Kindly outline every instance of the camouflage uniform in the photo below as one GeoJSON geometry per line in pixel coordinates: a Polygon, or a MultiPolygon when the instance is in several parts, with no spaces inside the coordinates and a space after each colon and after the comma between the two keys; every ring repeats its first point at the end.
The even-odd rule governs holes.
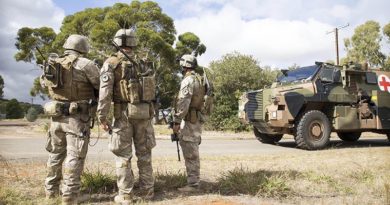
{"type": "MultiPolygon", "coordinates": [[[[156,145],[155,140],[153,127],[151,121],[153,111],[152,104],[142,102],[132,104],[120,97],[121,93],[120,85],[121,77],[124,69],[122,65],[123,61],[129,61],[122,53],[119,52],[106,60],[101,70],[101,77],[99,97],[98,114],[99,121],[103,123],[107,123],[107,117],[112,100],[114,103],[114,120],[112,128],[112,134],[109,141],[109,148],[116,156],[116,165],[117,183],[119,190],[119,196],[128,196],[130,199],[133,193],[134,177],[131,166],[132,150],[132,144],[134,141],[135,151],[139,173],[139,181],[140,189],[144,191],[153,193],[154,183],[151,154],[152,148],[156,145]],[[148,112],[149,117],[146,119],[135,119],[129,115],[129,110],[134,106],[145,106],[150,109],[141,111],[148,112]]],[[[137,57],[130,55],[135,63],[137,57]]]]}
{"type": "Polygon", "coordinates": [[[178,96],[178,100],[176,106],[176,111],[174,117],[174,123],[180,123],[180,131],[179,138],[183,153],[185,160],[186,169],[187,173],[187,182],[189,186],[198,186],[200,181],[200,171],[199,148],[199,144],[201,143],[202,125],[202,116],[199,104],[203,102],[204,92],[201,87],[200,76],[193,71],[188,71],[185,76],[181,83],[180,91],[178,96]]]}
{"type": "Polygon", "coordinates": [[[67,92],[63,89],[70,90],[66,86],[61,90],[53,89],[49,87],[49,94],[53,100],[69,103],[71,109],[77,107],[77,111],[66,116],[64,115],[52,117],[47,140],[46,149],[49,153],[49,158],[47,164],[47,176],[45,182],[45,189],[48,195],[54,195],[59,193],[59,185],[62,178],[62,165],[65,160],[64,180],[62,189],[63,197],[75,197],[79,192],[81,183],[80,178],[83,168],[85,159],[87,152],[90,133],[90,116],[91,108],[87,101],[94,98],[94,89],[99,89],[99,69],[93,62],[85,58],[78,57],[79,53],[71,50],[66,50],[63,59],[67,60],[72,59],[76,59],[73,63],[73,68],[70,75],[71,80],[68,86],[73,88],[75,92],[69,96],[63,94],[67,92]]]}

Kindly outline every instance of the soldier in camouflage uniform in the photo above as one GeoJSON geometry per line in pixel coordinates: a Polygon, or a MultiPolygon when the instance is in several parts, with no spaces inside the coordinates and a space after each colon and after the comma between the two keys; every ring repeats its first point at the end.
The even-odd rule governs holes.
{"type": "Polygon", "coordinates": [[[45,113],[52,117],[47,139],[46,149],[49,153],[49,158],[47,164],[47,176],[45,182],[46,197],[49,199],[58,196],[60,181],[63,177],[62,195],[63,204],[72,204],[76,203],[80,189],[80,176],[83,170],[84,163],[88,147],[90,132],[91,116],[95,114],[96,107],[91,106],[91,102],[96,100],[99,87],[99,69],[93,62],[80,56],[89,52],[89,47],[88,40],[85,36],[75,35],[71,35],[66,41],[64,45],[65,50],[64,55],[51,61],[57,65],[50,68],[59,70],[45,70],[45,74],[41,78],[41,84],[48,87],[50,99],[54,100],[45,105],[45,113]],[[62,166],[63,162],[65,166],[64,175],[62,177],[62,166]]]}
{"type": "Polygon", "coordinates": [[[154,194],[154,183],[151,154],[152,149],[155,145],[154,131],[151,122],[154,112],[152,101],[155,96],[155,90],[154,73],[152,67],[134,53],[136,42],[134,31],[130,29],[120,29],[114,37],[114,41],[121,50],[128,55],[129,59],[120,51],[115,54],[106,60],[101,70],[99,99],[98,110],[98,117],[103,129],[107,131],[111,130],[112,134],[110,138],[109,148],[116,156],[116,164],[117,184],[119,189],[119,193],[115,198],[115,202],[120,203],[131,203],[133,195],[134,177],[131,166],[132,150],[132,144],[134,141],[135,151],[139,173],[139,179],[140,195],[146,199],[151,199],[154,194]],[[107,118],[112,100],[114,103],[114,121],[112,126],[112,130],[107,118]]]}
{"type": "Polygon", "coordinates": [[[201,142],[202,125],[203,121],[201,110],[203,106],[205,91],[201,83],[201,76],[194,71],[197,65],[197,62],[195,57],[191,55],[184,55],[180,60],[180,65],[183,69],[184,79],[182,80],[176,106],[174,117],[174,124],[173,130],[175,133],[179,133],[179,138],[185,160],[187,175],[187,186],[178,189],[179,191],[186,192],[198,191],[200,179],[199,145],[201,142]]]}

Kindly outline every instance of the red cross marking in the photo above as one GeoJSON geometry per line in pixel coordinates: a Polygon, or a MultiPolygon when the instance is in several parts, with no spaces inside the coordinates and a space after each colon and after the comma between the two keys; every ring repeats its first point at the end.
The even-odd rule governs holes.
{"type": "Polygon", "coordinates": [[[384,91],[390,91],[390,80],[389,82],[387,76],[381,75],[380,77],[379,75],[378,81],[381,91],[382,89],[381,87],[383,86],[384,91]]]}

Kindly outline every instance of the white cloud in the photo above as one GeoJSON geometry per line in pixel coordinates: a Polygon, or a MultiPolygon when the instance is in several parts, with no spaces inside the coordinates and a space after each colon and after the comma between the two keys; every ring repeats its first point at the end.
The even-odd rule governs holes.
{"type": "Polygon", "coordinates": [[[315,60],[325,60],[332,59],[333,40],[331,36],[325,34],[326,30],[331,30],[331,26],[320,22],[314,19],[308,19],[307,21],[289,20],[279,20],[270,18],[247,20],[243,20],[240,9],[230,6],[225,6],[218,13],[202,15],[198,17],[188,18],[175,21],[176,26],[179,34],[187,31],[191,31],[198,35],[207,47],[207,53],[199,58],[200,63],[207,64],[211,61],[219,58],[224,54],[234,51],[238,51],[246,54],[250,54],[260,60],[263,64],[279,66],[283,66],[290,65],[294,63],[303,64],[307,64],[314,63],[315,60]]]}
{"type": "Polygon", "coordinates": [[[15,98],[21,101],[29,102],[31,98],[29,94],[33,81],[40,73],[39,71],[35,70],[37,67],[30,63],[16,62],[13,57],[17,51],[14,45],[15,43],[18,29],[22,27],[39,27],[46,26],[51,27],[58,31],[62,21],[65,15],[63,10],[55,6],[51,0],[37,0],[33,1],[15,0],[2,0],[0,4],[2,11],[0,14],[0,27],[2,28],[0,32],[0,58],[1,62],[0,73],[3,77],[5,82],[4,94],[5,98],[15,98]]]}
{"type": "Polygon", "coordinates": [[[303,65],[314,63],[314,61],[335,60],[335,51],[334,34],[325,35],[327,31],[332,31],[334,27],[350,23],[351,26],[339,31],[339,48],[341,57],[345,54],[343,47],[343,39],[351,36],[355,27],[371,19],[383,24],[389,22],[390,14],[386,9],[390,7],[390,2],[383,0],[371,1],[367,0],[349,1],[337,1],[333,0],[327,1],[316,0],[310,1],[299,0],[295,1],[283,0],[265,0],[261,1],[253,0],[244,1],[236,0],[197,0],[181,5],[183,17],[174,21],[179,34],[190,31],[198,35],[207,47],[206,53],[198,60],[206,66],[210,61],[218,59],[223,55],[229,52],[236,51],[252,55],[261,61],[262,65],[269,65],[283,67],[294,64],[303,65]]]}

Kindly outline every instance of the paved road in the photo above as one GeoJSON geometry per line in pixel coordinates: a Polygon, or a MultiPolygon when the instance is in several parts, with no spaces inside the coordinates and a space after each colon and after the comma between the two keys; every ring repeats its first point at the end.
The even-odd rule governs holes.
{"type": "MultiPolygon", "coordinates": [[[[290,139],[283,139],[277,146],[273,145],[262,144],[256,140],[227,140],[212,139],[208,140],[203,140],[199,150],[203,156],[208,155],[232,155],[255,154],[275,154],[283,152],[287,152],[291,153],[298,152],[307,152],[295,148],[295,143],[290,139]]],[[[0,155],[11,161],[16,160],[30,160],[45,161],[48,155],[44,148],[45,142],[44,138],[17,138],[7,137],[9,138],[0,137],[0,155]]],[[[332,139],[330,146],[342,149],[345,148],[372,148],[389,146],[387,139],[382,137],[374,138],[373,137],[360,139],[358,142],[350,143],[343,142],[339,140],[332,139]]],[[[89,147],[88,158],[103,160],[109,160],[113,159],[113,154],[107,149],[108,139],[100,139],[96,145],[92,147],[89,147]]],[[[155,149],[153,149],[153,155],[156,157],[176,157],[176,144],[168,140],[157,140],[157,145],[155,149]]],[[[91,143],[96,142],[93,138],[91,143]]]]}

